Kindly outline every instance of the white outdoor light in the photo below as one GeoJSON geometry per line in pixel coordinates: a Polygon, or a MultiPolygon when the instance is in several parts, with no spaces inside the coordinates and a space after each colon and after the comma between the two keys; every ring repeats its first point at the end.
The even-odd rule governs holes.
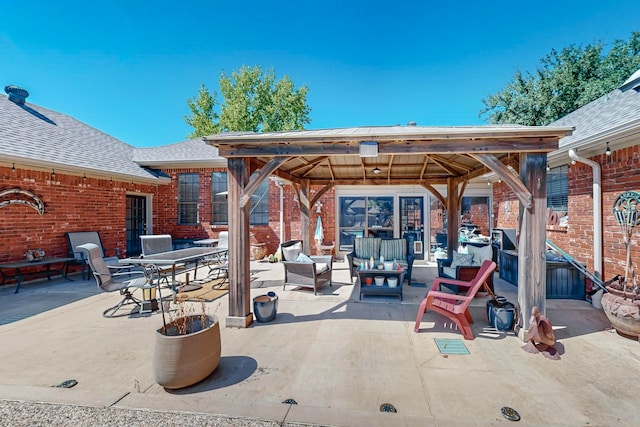
{"type": "Polygon", "coordinates": [[[375,141],[362,141],[359,145],[359,153],[360,157],[378,157],[378,143],[375,141]]]}

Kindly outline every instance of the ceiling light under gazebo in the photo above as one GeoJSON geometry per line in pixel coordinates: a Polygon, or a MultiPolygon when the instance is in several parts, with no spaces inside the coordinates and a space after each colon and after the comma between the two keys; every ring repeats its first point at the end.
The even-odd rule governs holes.
{"type": "Polygon", "coordinates": [[[376,166],[372,171],[374,174],[378,174],[382,173],[382,170],[380,169],[376,166]]]}

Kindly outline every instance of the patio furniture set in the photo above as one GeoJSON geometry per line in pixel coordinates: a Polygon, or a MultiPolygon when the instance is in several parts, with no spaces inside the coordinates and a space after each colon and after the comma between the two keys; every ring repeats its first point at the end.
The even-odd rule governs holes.
{"type": "MultiPolygon", "coordinates": [[[[80,264],[83,280],[86,272],[91,271],[100,289],[105,292],[119,292],[123,297],[119,303],[103,311],[104,317],[118,317],[117,313],[124,305],[135,304],[141,308],[146,301],[142,301],[133,296],[134,288],[149,289],[158,286],[165,281],[174,292],[180,291],[176,276],[177,271],[193,271],[195,281],[199,266],[207,265],[210,273],[215,271],[226,276],[227,272],[228,236],[222,236],[223,246],[217,246],[221,239],[204,239],[196,243],[195,247],[173,250],[171,235],[155,235],[141,236],[142,246],[142,256],[123,258],[105,256],[106,251],[97,232],[67,233],[71,256],[64,258],[47,258],[33,262],[28,261],[0,264],[0,274],[5,269],[14,268],[18,277],[17,293],[21,282],[21,268],[34,265],[43,265],[48,268],[43,272],[50,278],[50,274],[61,273],[66,279],[69,265],[80,264]],[[56,271],[50,267],[58,262],[64,267],[56,271]]],[[[411,284],[411,272],[414,259],[405,239],[356,238],[353,252],[347,255],[351,277],[357,277],[360,300],[364,296],[398,296],[402,302],[404,280],[411,284]],[[382,261],[369,264],[372,258],[382,261]]],[[[491,276],[496,267],[495,263],[485,260],[480,267],[473,268],[476,274],[468,281],[450,278],[445,276],[436,278],[432,289],[421,302],[414,331],[418,332],[423,314],[430,309],[443,315],[454,321],[466,339],[474,339],[469,323],[473,322],[467,308],[476,293],[486,283],[492,291],[491,276]],[[443,287],[448,287],[461,295],[441,291],[443,287]]],[[[332,255],[310,256],[305,254],[302,240],[292,240],[281,244],[282,264],[285,272],[283,291],[288,286],[312,289],[315,296],[321,287],[332,284],[332,255]]]]}

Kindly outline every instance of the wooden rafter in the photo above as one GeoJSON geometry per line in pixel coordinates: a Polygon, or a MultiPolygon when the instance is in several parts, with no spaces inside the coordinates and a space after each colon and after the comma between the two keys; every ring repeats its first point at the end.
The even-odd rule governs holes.
{"type": "Polygon", "coordinates": [[[419,180],[423,180],[425,176],[425,173],[427,169],[428,164],[430,160],[430,157],[427,155],[425,155],[424,158],[421,171],[419,176],[419,180]]]}
{"type": "Polygon", "coordinates": [[[430,155],[431,158],[435,164],[448,173],[455,177],[460,176],[460,173],[451,167],[450,167],[446,161],[447,160],[444,161],[437,159],[432,155],[430,155]]]}

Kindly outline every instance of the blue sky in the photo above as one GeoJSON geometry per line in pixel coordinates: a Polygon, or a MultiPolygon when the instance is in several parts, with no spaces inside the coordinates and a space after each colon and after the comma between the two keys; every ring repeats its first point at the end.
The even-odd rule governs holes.
{"type": "Polygon", "coordinates": [[[640,31],[636,0],[474,1],[443,2],[429,1],[277,1],[115,0],[99,2],[73,1],[0,0],[0,85],[15,84],[31,92],[28,101],[70,115],[136,147],[163,145],[183,141],[191,130],[182,118],[189,112],[185,101],[196,94],[202,82],[217,92],[219,73],[232,71],[246,65],[275,69],[277,79],[288,74],[296,86],[309,86],[308,103],[312,107],[310,129],[402,124],[414,119],[419,125],[476,125],[484,123],[478,116],[483,98],[504,88],[516,70],[534,71],[540,59],[553,49],[559,50],[571,44],[610,43],[617,39],[628,40],[632,31],[640,31]]]}

